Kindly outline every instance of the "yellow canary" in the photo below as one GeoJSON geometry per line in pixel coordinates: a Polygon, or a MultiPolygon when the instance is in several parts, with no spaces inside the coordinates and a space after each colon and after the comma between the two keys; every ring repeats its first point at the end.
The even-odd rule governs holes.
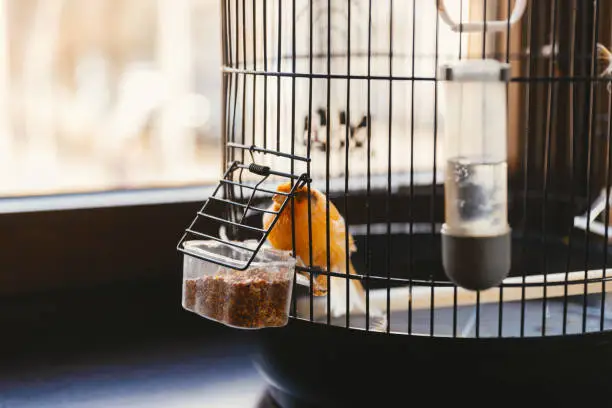
{"type": "MultiPolygon", "coordinates": [[[[312,266],[326,270],[328,253],[326,236],[327,230],[326,214],[327,206],[327,200],[324,194],[311,187],[309,198],[307,186],[297,188],[294,195],[295,211],[295,254],[307,265],[310,261],[311,242],[309,238],[308,220],[309,212],[308,200],[310,200],[312,240],[312,266]]],[[[346,263],[347,249],[349,254],[357,250],[352,236],[348,235],[348,248],[346,248],[346,232],[345,221],[331,201],[329,201],[329,226],[330,242],[329,247],[330,271],[336,273],[346,273],[346,263]]],[[[268,241],[275,248],[285,250],[293,249],[292,234],[292,203],[290,199],[269,234],[268,241]]],[[[346,298],[347,294],[346,279],[338,277],[330,277],[330,310],[332,315],[336,317],[346,313],[346,298]]],[[[351,311],[356,308],[365,313],[365,294],[364,289],[360,281],[356,279],[349,279],[349,306],[351,311]]],[[[327,293],[327,275],[320,275],[314,281],[313,294],[318,297],[327,293]]],[[[269,209],[275,211],[279,211],[287,196],[275,194],[269,209]]],[[[263,219],[263,227],[268,229],[275,215],[265,213],[263,219]]],[[[291,189],[291,184],[288,182],[280,184],[277,188],[277,192],[288,193],[291,189]]],[[[356,273],[352,263],[349,257],[348,270],[351,275],[356,273]]]]}

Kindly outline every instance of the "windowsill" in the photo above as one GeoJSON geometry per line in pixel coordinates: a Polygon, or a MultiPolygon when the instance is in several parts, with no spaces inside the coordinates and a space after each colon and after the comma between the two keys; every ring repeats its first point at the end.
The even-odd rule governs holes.
{"type": "MultiPolygon", "coordinates": [[[[128,341],[116,344],[85,345],[79,350],[63,350],[37,345],[35,339],[27,338],[31,353],[22,354],[3,364],[0,374],[0,405],[28,407],[58,407],[97,406],[120,407],[124,406],[149,408],[177,406],[184,407],[254,407],[265,391],[266,383],[252,364],[251,356],[255,349],[253,342],[235,335],[231,338],[212,338],[208,335],[191,335],[162,339],[153,338],[128,341]]],[[[194,320],[191,325],[207,324],[194,320]]]]}
{"type": "Polygon", "coordinates": [[[100,208],[161,204],[193,202],[202,201],[213,192],[215,186],[207,185],[205,186],[197,186],[149,189],[140,189],[68,194],[4,198],[0,199],[0,214],[11,213],[24,213],[29,212],[100,208]]]}
{"type": "MultiPolygon", "coordinates": [[[[216,186],[211,184],[198,186],[121,190],[66,194],[0,198],[0,214],[37,212],[42,211],[54,211],[148,205],[185,203],[192,202],[204,202],[213,192],[216,186]]],[[[393,181],[392,191],[397,191],[398,187],[410,186],[411,178],[415,185],[429,185],[433,180],[431,171],[416,171],[412,174],[405,172],[393,172],[393,181]]],[[[388,186],[387,174],[373,174],[370,178],[370,185],[373,190],[386,190],[388,186]]],[[[350,191],[365,190],[367,183],[367,176],[349,176],[349,187],[350,191]]],[[[330,192],[343,192],[345,187],[345,177],[330,178],[330,192]]],[[[325,191],[325,183],[321,180],[314,180],[312,186],[321,190],[325,191]]],[[[443,174],[439,171],[436,175],[437,185],[443,181],[443,174]]],[[[264,183],[263,188],[274,188],[274,184],[264,183]]]]}

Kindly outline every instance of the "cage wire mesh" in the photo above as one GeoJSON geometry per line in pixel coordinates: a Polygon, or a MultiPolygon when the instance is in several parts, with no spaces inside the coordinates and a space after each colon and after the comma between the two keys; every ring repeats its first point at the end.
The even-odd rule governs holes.
{"type": "MultiPolygon", "coordinates": [[[[333,202],[346,222],[347,235],[341,245],[357,272],[349,276],[330,267],[330,259],[316,266],[308,255],[297,273],[291,317],[317,323],[400,334],[451,337],[523,337],[567,335],[612,329],[608,298],[610,162],[612,95],[610,91],[612,3],[599,1],[561,0],[524,1],[500,0],[423,1],[363,0],[222,0],[224,175],[233,166],[255,164],[301,180],[333,202]],[[510,274],[499,287],[475,292],[456,287],[445,275],[440,260],[440,227],[444,219],[444,144],[445,116],[440,108],[446,100],[439,84],[438,67],[445,62],[487,58],[509,63],[511,72],[507,88],[508,154],[508,212],[512,235],[512,264],[510,274]],[[348,282],[342,298],[346,313],[333,313],[330,289],[322,296],[312,295],[320,277],[359,281],[365,290],[365,311],[352,310],[348,282]],[[465,33],[470,21],[486,22],[481,27],[465,33]],[[349,251],[349,235],[355,239],[356,252],[349,251]]],[[[244,206],[266,208],[281,179],[248,171],[231,172],[223,194],[246,208],[239,221],[261,229],[263,213],[244,206]]],[[[312,228],[326,228],[325,250],[333,244],[329,228],[318,225],[319,217],[309,205],[307,231],[292,231],[294,246],[297,234],[308,234],[313,248],[312,228]]],[[[250,239],[241,229],[223,222],[218,235],[237,240],[250,239]]],[[[239,217],[226,212],[228,219],[239,217]]]]}

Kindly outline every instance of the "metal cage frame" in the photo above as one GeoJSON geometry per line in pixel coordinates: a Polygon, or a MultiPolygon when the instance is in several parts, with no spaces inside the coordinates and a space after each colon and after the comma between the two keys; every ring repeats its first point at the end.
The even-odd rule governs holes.
{"type": "MultiPolygon", "coordinates": [[[[482,33],[480,49],[472,43],[471,54],[492,58],[511,64],[512,72],[509,80],[511,120],[509,158],[510,221],[519,238],[534,234],[543,247],[538,264],[539,274],[525,271],[508,278],[499,287],[483,292],[467,293],[447,280],[430,278],[390,276],[391,255],[386,256],[386,274],[371,274],[369,268],[363,273],[347,275],[312,266],[312,260],[297,270],[311,276],[303,285],[312,287],[312,277],[317,274],[382,284],[386,292],[386,321],[391,321],[391,287],[408,306],[411,322],[413,310],[421,302],[428,309],[431,321],[430,336],[438,336],[433,329],[436,292],[444,293],[455,320],[451,337],[461,336],[456,327],[457,311],[461,304],[475,306],[471,325],[479,338],[481,303],[498,303],[499,333],[488,337],[502,337],[503,304],[511,299],[521,303],[520,331],[515,337],[528,337],[525,331],[525,303],[541,292],[541,336],[567,336],[568,296],[583,296],[581,334],[591,331],[605,331],[607,281],[612,280],[608,251],[608,228],[590,229],[593,222],[609,225],[609,200],[594,202],[597,193],[610,197],[612,113],[612,95],[607,87],[612,80],[608,72],[612,59],[601,69],[600,37],[612,35],[611,29],[598,23],[602,15],[612,16],[612,7],[599,1],[585,2],[574,0],[561,4],[556,0],[537,2],[502,0],[491,16],[485,0],[461,0],[481,4],[482,15],[496,22],[487,28],[487,23],[465,23],[463,15],[457,24],[447,14],[442,0],[432,0],[436,5],[436,47],[433,58],[437,61],[439,24],[449,23],[458,36],[482,33]],[[565,242],[568,254],[564,271],[550,272],[547,245],[551,234],[565,242]],[[547,303],[553,296],[563,299],[563,323],[559,333],[547,334],[547,303]],[[587,314],[598,313],[599,328],[587,330],[587,314]],[[602,293],[597,307],[587,306],[586,296],[591,292],[602,293]],[[571,257],[583,257],[583,267],[570,271],[571,257]],[[605,111],[605,130],[596,123],[600,111],[605,111]],[[414,297],[420,293],[429,293],[428,302],[414,297]],[[503,51],[489,51],[487,41],[503,51]],[[597,261],[588,259],[598,250],[597,261]],[[490,38],[499,32],[503,38],[490,38]]],[[[366,254],[370,249],[372,222],[370,208],[374,193],[370,163],[372,140],[370,117],[371,83],[388,83],[389,125],[393,122],[391,110],[394,83],[405,82],[412,85],[411,106],[415,103],[414,84],[429,81],[436,90],[439,78],[414,75],[415,53],[411,57],[413,76],[399,75],[393,71],[394,39],[393,0],[384,0],[389,7],[388,50],[389,68],[385,75],[370,72],[372,54],[372,0],[328,0],[323,11],[330,28],[335,4],[347,7],[348,30],[344,72],[331,72],[331,31],[327,31],[326,55],[315,55],[313,43],[314,0],[299,1],[307,6],[309,33],[296,33],[296,1],[221,0],[222,38],[223,179],[214,196],[224,183],[253,190],[246,204],[234,198],[212,199],[248,209],[252,208],[255,191],[274,192],[260,187],[262,180],[253,186],[234,180],[237,169],[261,175],[273,174],[296,181],[289,197],[299,183],[309,188],[316,179],[312,173],[314,144],[312,125],[320,113],[313,106],[313,81],[325,82],[328,116],[330,112],[331,84],[335,81],[346,81],[346,111],[341,113],[344,137],[340,147],[345,153],[344,177],[338,182],[345,188],[336,202],[342,205],[348,234],[351,230],[353,192],[349,187],[349,146],[358,126],[351,126],[351,80],[367,83],[367,113],[358,125],[368,130],[364,146],[368,153],[365,195],[366,254]],[[351,11],[356,1],[368,12],[367,43],[367,75],[351,73],[351,11]],[[298,80],[308,82],[308,114],[303,123],[307,155],[297,155],[298,133],[302,124],[296,117],[296,84],[298,80]],[[306,70],[297,70],[298,55],[283,53],[281,44],[289,44],[294,51],[298,35],[309,36],[306,70]],[[290,172],[276,171],[258,164],[252,156],[253,152],[290,159],[290,172]],[[271,8],[278,16],[276,24],[290,24],[291,34],[285,37],[280,26],[275,29],[277,50],[269,47],[271,22],[266,20],[271,8]],[[283,102],[289,113],[291,144],[281,146],[280,115],[283,102]],[[271,119],[266,116],[270,103],[269,83],[275,84],[276,131],[268,132],[271,119]],[[326,65],[326,72],[315,72],[312,61],[320,57],[326,65]],[[290,98],[281,96],[281,81],[287,81],[290,98]],[[244,127],[247,110],[253,117],[252,129],[244,127]],[[263,128],[263,140],[256,139],[256,123],[263,128]],[[297,161],[306,164],[305,172],[296,172],[297,161]],[[260,103],[264,107],[263,117],[255,111],[260,103]],[[251,164],[245,160],[245,150],[251,153],[251,164]]],[[[410,183],[404,187],[409,203],[422,196],[430,205],[424,212],[432,242],[438,237],[439,211],[435,209],[443,199],[436,173],[437,116],[434,115],[432,183],[424,186],[415,184],[414,153],[414,111],[411,120],[411,154],[410,183]]],[[[390,210],[394,186],[390,155],[381,195],[386,225],[385,241],[389,247],[392,239],[390,210]]],[[[331,124],[324,133],[325,177],[321,180],[329,203],[330,199],[331,124]]],[[[414,255],[412,237],[419,226],[415,220],[417,208],[410,203],[408,210],[409,265],[414,255]]],[[[297,316],[295,298],[292,318],[313,322],[313,293],[309,290],[308,302],[309,316],[297,316]]],[[[252,226],[228,219],[223,222],[235,227],[253,230],[252,226]]],[[[367,308],[365,330],[369,330],[370,292],[366,291],[367,308]]],[[[416,4],[413,0],[412,23],[414,49],[416,4]]],[[[257,230],[263,234],[254,253],[263,245],[269,231],[257,230]]],[[[391,155],[392,128],[388,126],[388,151],[391,155]]],[[[350,328],[351,313],[346,314],[345,327],[350,328]]],[[[528,244],[524,243],[515,251],[524,253],[528,244]]],[[[216,217],[204,214],[206,203],[197,216],[216,217]]],[[[434,97],[434,113],[438,106],[437,92],[434,97]]],[[[185,232],[197,233],[192,224],[185,232]]],[[[397,333],[388,324],[386,333],[397,333]]],[[[323,323],[332,324],[328,313],[323,323]]],[[[409,328],[405,335],[417,335],[409,328]]]]}

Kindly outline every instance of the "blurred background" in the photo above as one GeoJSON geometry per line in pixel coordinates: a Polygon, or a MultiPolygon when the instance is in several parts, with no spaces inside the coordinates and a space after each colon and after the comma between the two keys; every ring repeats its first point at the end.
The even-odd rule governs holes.
{"type": "Polygon", "coordinates": [[[185,185],[217,179],[220,166],[220,23],[219,0],[0,0],[0,196],[32,195],[146,187],[185,185]]]}
{"type": "MultiPolygon", "coordinates": [[[[212,0],[0,0],[0,197],[9,197],[210,184],[217,180],[221,170],[221,1],[212,0]]],[[[434,82],[421,81],[411,88],[408,82],[397,84],[394,96],[394,145],[398,154],[408,148],[411,106],[406,100],[411,91],[420,102],[414,106],[415,147],[419,150],[417,169],[431,174],[433,166],[434,114],[434,82]]],[[[437,28],[435,2],[418,2],[414,51],[417,56],[415,75],[435,77],[434,55],[437,50],[442,59],[455,59],[460,39],[443,24],[437,28]]],[[[375,82],[372,92],[372,113],[374,117],[372,140],[373,173],[387,173],[388,131],[386,127],[388,88],[375,82]]],[[[412,24],[395,24],[394,35],[405,40],[394,45],[396,71],[409,75],[413,31],[412,24]]],[[[379,25],[373,34],[380,52],[387,52],[388,10],[382,7],[375,10],[379,25]]],[[[365,174],[366,144],[351,153],[351,174],[365,174]]],[[[342,176],[344,171],[344,148],[332,151],[332,176],[342,176]]],[[[269,81],[269,126],[276,124],[276,81],[269,81]]],[[[282,139],[291,138],[290,113],[285,105],[280,109],[282,139]]],[[[481,19],[482,1],[461,3],[465,13],[481,19]]],[[[397,4],[395,12],[407,21],[412,21],[412,2],[397,4]]],[[[315,149],[312,154],[320,164],[313,167],[314,175],[324,176],[324,154],[315,149]]],[[[482,50],[478,34],[463,49],[463,56],[482,50]]],[[[354,100],[362,105],[365,82],[354,81],[354,100]]],[[[269,37],[270,61],[277,61],[276,35],[271,31],[269,37]]],[[[403,157],[394,157],[394,171],[407,171],[409,164],[403,157]]],[[[268,0],[271,28],[279,0],[268,0]]],[[[384,75],[388,70],[385,58],[372,65],[384,75]]],[[[306,154],[302,141],[303,135],[297,135],[299,154],[306,154]]],[[[297,129],[301,130],[306,113],[299,111],[297,129]]],[[[459,15],[459,2],[448,5],[454,15],[459,15]]],[[[367,25],[367,13],[362,13],[359,28],[367,25]]],[[[308,47],[308,38],[300,37],[299,47],[308,47]]],[[[283,70],[290,70],[288,58],[282,57],[283,70]]],[[[284,41],[283,55],[291,52],[289,42],[284,41]]],[[[502,6],[490,1],[489,13],[502,6]]],[[[300,24],[307,30],[307,19],[301,15],[300,24]]],[[[299,60],[299,70],[306,69],[306,60],[299,60]]],[[[298,81],[299,93],[308,82],[298,81]]],[[[307,9],[307,2],[300,1],[298,7],[307,9]]],[[[247,116],[245,126],[250,129],[251,119],[247,116]]],[[[336,92],[341,101],[346,91],[336,92]]],[[[340,32],[335,34],[340,42],[344,35],[340,32]]],[[[337,137],[344,138],[344,132],[340,129],[337,137]]],[[[339,58],[334,64],[345,67],[339,58]]],[[[355,60],[353,70],[361,69],[355,60]]]]}

